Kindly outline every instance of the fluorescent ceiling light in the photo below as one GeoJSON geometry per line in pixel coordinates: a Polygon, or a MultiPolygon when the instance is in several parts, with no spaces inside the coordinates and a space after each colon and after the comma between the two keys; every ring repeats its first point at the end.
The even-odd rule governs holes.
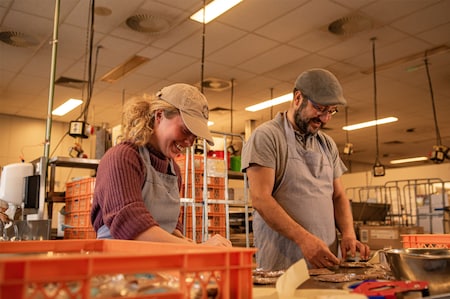
{"type": "Polygon", "coordinates": [[[356,130],[359,129],[373,126],[378,125],[385,124],[393,122],[398,121],[398,118],[394,117],[388,117],[386,118],[381,119],[365,122],[361,123],[347,126],[345,126],[341,129],[348,131],[356,130]]]}
{"type": "Polygon", "coordinates": [[[52,111],[52,115],[62,116],[66,114],[77,107],[83,103],[83,101],[79,99],[75,99],[71,98],[61,105],[52,111]]]}
{"type": "Polygon", "coordinates": [[[122,78],[129,73],[138,67],[145,63],[149,61],[150,59],[146,57],[135,55],[133,56],[123,63],[117,66],[104,75],[101,79],[101,81],[107,82],[109,83],[113,83],[122,78]]]}
{"type": "Polygon", "coordinates": [[[409,158],[394,160],[390,161],[390,164],[398,164],[414,162],[423,161],[428,160],[428,157],[423,156],[421,157],[417,157],[409,158]]]}
{"type": "Polygon", "coordinates": [[[205,17],[204,15],[203,17],[203,8],[198,11],[191,16],[190,19],[202,23],[205,18],[205,24],[211,21],[227,11],[242,1],[243,0],[215,0],[206,5],[205,17]]]}
{"type": "Polygon", "coordinates": [[[215,124],[214,123],[213,121],[208,121],[207,126],[211,126],[215,124]]]}
{"type": "Polygon", "coordinates": [[[267,108],[284,103],[289,101],[293,99],[292,93],[288,93],[288,94],[283,95],[276,98],[259,103],[245,108],[246,111],[254,112],[267,108]]]}

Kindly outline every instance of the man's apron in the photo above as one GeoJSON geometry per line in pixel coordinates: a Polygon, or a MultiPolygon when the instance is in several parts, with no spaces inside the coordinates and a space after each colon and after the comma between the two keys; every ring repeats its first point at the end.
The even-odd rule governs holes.
{"type": "MultiPolygon", "coordinates": [[[[288,152],[288,156],[285,173],[278,187],[273,191],[273,196],[286,212],[298,223],[308,231],[318,237],[331,247],[332,252],[337,253],[337,248],[334,212],[332,197],[333,191],[333,168],[324,152],[323,144],[319,146],[321,152],[315,152],[305,149],[300,142],[297,142],[294,131],[285,116],[284,121],[288,152]]],[[[267,270],[284,270],[304,256],[297,244],[271,229],[255,210],[253,221],[254,241],[257,248],[256,259],[258,267],[267,270]]]]}

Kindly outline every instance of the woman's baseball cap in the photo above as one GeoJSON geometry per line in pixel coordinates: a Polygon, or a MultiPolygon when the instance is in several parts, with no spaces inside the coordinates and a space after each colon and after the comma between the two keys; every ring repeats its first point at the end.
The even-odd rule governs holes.
{"type": "Polygon", "coordinates": [[[209,109],[206,97],[194,86],[183,83],[176,83],[163,88],[156,94],[156,96],[176,107],[180,112],[180,114],[186,126],[190,132],[198,137],[203,138],[207,141],[209,145],[213,146],[214,144],[213,138],[208,128],[209,109]]]}
{"type": "Polygon", "coordinates": [[[343,96],[343,92],[342,87],[335,75],[326,69],[314,68],[300,74],[297,78],[295,84],[295,88],[300,91],[311,100],[316,103],[326,106],[337,105],[346,105],[347,101],[343,96]]]}

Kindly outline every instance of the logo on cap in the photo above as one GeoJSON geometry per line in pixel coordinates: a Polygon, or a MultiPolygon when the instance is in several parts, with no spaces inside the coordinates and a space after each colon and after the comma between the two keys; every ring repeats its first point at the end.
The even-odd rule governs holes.
{"type": "Polygon", "coordinates": [[[204,105],[203,108],[202,112],[203,116],[205,119],[209,119],[209,110],[207,105],[204,105]]]}

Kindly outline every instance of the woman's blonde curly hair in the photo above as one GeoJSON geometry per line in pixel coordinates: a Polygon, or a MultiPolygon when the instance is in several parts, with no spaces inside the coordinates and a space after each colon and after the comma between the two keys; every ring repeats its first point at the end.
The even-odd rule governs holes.
{"type": "Polygon", "coordinates": [[[127,140],[132,142],[139,146],[143,146],[149,143],[151,136],[152,136],[156,113],[158,111],[162,111],[165,117],[169,119],[180,113],[177,108],[156,96],[142,96],[144,97],[130,99],[125,105],[123,110],[122,133],[121,141],[127,140]]]}

